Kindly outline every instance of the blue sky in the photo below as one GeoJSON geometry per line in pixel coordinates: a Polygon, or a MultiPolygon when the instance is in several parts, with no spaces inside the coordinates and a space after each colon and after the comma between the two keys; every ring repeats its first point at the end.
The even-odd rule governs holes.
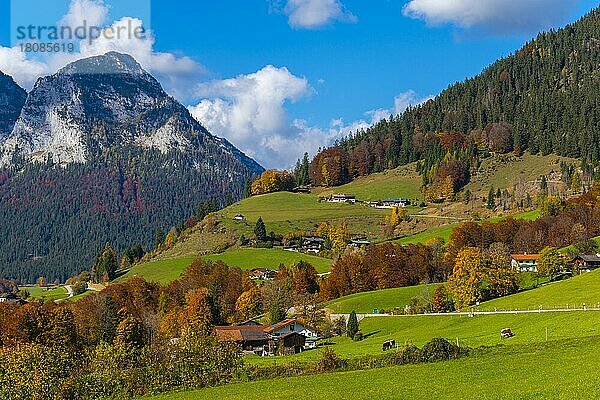
{"type": "Polygon", "coordinates": [[[600,4],[600,0],[338,0],[240,0],[198,1],[135,0],[126,2],[91,0],[14,0],[12,18],[8,1],[1,0],[2,29],[0,33],[0,69],[12,75],[28,89],[37,76],[53,72],[63,64],[75,59],[113,49],[132,53],[145,68],[158,77],[168,91],[190,107],[192,114],[216,134],[225,137],[267,167],[286,167],[305,151],[312,152],[357,128],[363,128],[380,118],[438,93],[452,83],[474,75],[498,58],[510,54],[539,31],[573,21],[600,4]],[[102,26],[108,25],[123,17],[139,18],[153,31],[153,39],[143,43],[123,44],[102,43],[82,50],[80,54],[50,57],[32,54],[25,58],[10,50],[15,24],[56,24],[74,3],[79,3],[79,14],[95,16],[103,10],[102,26]],[[12,19],[12,30],[5,29],[12,19]]]}

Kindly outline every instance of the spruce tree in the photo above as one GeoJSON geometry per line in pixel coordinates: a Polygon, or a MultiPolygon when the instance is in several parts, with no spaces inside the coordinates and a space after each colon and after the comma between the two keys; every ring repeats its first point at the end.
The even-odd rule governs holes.
{"type": "Polygon", "coordinates": [[[359,324],[357,318],[356,312],[353,310],[350,315],[347,324],[347,336],[352,339],[359,330],[359,324]]]}
{"type": "Polygon", "coordinates": [[[257,220],[254,232],[257,240],[261,242],[266,241],[267,237],[266,228],[261,216],[259,219],[257,220]]]}

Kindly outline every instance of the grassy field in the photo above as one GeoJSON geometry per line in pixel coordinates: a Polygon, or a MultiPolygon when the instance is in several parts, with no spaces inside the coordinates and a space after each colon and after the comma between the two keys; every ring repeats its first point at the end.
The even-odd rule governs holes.
{"type": "MultiPolygon", "coordinates": [[[[202,258],[214,261],[220,260],[233,267],[238,267],[244,270],[262,267],[264,268],[277,269],[281,263],[288,266],[297,261],[303,260],[313,265],[319,273],[327,272],[331,269],[332,260],[320,257],[309,255],[290,252],[278,249],[255,249],[237,248],[223,253],[205,256],[202,258]]],[[[157,260],[142,264],[136,265],[117,280],[122,280],[132,276],[141,276],[149,281],[162,283],[164,284],[179,278],[186,268],[191,264],[195,257],[184,257],[173,259],[157,260]]]]}
{"type": "Polygon", "coordinates": [[[362,177],[360,177],[348,184],[332,189],[323,189],[317,193],[325,197],[334,193],[348,193],[355,194],[359,200],[368,201],[375,201],[387,198],[397,198],[422,199],[421,187],[422,179],[416,172],[416,164],[412,164],[395,169],[362,177]]]}
{"type": "Polygon", "coordinates": [[[143,276],[147,281],[163,283],[164,284],[179,278],[186,268],[191,264],[195,257],[186,257],[170,260],[159,260],[133,266],[128,272],[116,280],[123,280],[133,276],[143,276]]]}
{"type": "Polygon", "coordinates": [[[447,242],[449,238],[453,231],[459,224],[452,224],[443,226],[429,229],[425,231],[412,235],[401,238],[392,242],[405,245],[408,244],[426,243],[433,239],[441,239],[447,242]]]}
{"type": "Polygon", "coordinates": [[[538,309],[541,305],[543,309],[561,308],[581,308],[584,303],[589,307],[600,307],[600,270],[595,272],[587,273],[558,282],[556,282],[531,290],[492,300],[481,304],[480,309],[484,311],[503,310],[517,310],[538,309]]]}
{"type": "Polygon", "coordinates": [[[518,158],[510,156],[506,161],[504,157],[491,157],[483,160],[477,174],[465,188],[469,190],[473,193],[480,192],[488,192],[490,187],[512,190],[513,186],[519,184],[527,184],[538,179],[543,175],[547,176],[554,172],[560,172],[560,161],[563,160],[578,165],[578,161],[573,159],[566,158],[554,155],[543,156],[526,153],[522,156],[518,158]]]}
{"type": "Polygon", "coordinates": [[[347,221],[350,232],[376,238],[381,235],[381,226],[385,216],[389,214],[389,210],[377,209],[360,204],[345,204],[329,203],[325,201],[319,202],[318,194],[298,194],[286,192],[279,192],[245,199],[221,211],[217,215],[224,225],[248,237],[252,236],[255,223],[260,216],[265,223],[268,232],[283,234],[293,231],[314,231],[320,222],[326,221],[334,223],[347,221]],[[231,219],[238,213],[246,216],[246,221],[236,222],[231,219]]]}
{"type": "Polygon", "coordinates": [[[245,399],[249,400],[303,398],[318,400],[416,399],[585,399],[600,398],[600,375],[593,372],[600,367],[600,342],[597,337],[530,346],[491,349],[488,353],[440,363],[412,365],[361,371],[343,372],[234,384],[191,392],[157,396],[155,400],[189,400],[201,398],[207,400],[245,399]]]}
{"type": "Polygon", "coordinates": [[[40,299],[45,301],[50,300],[61,300],[67,298],[68,296],[67,290],[63,287],[59,287],[53,288],[49,290],[35,286],[24,286],[20,288],[27,290],[30,294],[31,298],[40,299]]]}
{"type": "Polygon", "coordinates": [[[320,273],[328,272],[331,268],[332,260],[312,255],[298,253],[286,251],[279,249],[236,248],[220,254],[209,255],[202,258],[213,261],[220,260],[230,266],[234,266],[246,270],[257,268],[261,268],[278,269],[282,262],[285,266],[289,266],[295,262],[302,260],[311,264],[320,273]]]}
{"type": "MultiPolygon", "coordinates": [[[[524,345],[544,342],[546,338],[546,328],[548,328],[548,341],[600,335],[600,312],[591,311],[581,312],[478,315],[474,317],[453,315],[443,316],[387,316],[366,318],[360,321],[360,330],[367,338],[357,343],[346,337],[336,337],[326,341],[336,353],[346,358],[351,358],[381,353],[381,346],[384,341],[394,339],[399,346],[408,342],[421,346],[436,337],[443,337],[456,343],[457,338],[460,344],[468,347],[493,346],[502,344],[511,345],[524,345]],[[516,335],[509,339],[500,339],[500,331],[505,328],[511,328],[516,335]]],[[[320,355],[320,351],[307,351],[294,356],[261,358],[256,356],[247,356],[246,361],[258,365],[282,364],[300,360],[316,360],[320,355]]]]}
{"type": "Polygon", "coordinates": [[[422,285],[409,287],[388,289],[376,291],[360,293],[347,296],[331,301],[325,304],[326,308],[332,313],[344,313],[348,314],[354,310],[358,313],[372,313],[374,309],[383,310],[387,310],[398,307],[403,308],[408,305],[413,297],[429,293],[432,295],[436,285],[433,284],[429,285],[422,285]]]}

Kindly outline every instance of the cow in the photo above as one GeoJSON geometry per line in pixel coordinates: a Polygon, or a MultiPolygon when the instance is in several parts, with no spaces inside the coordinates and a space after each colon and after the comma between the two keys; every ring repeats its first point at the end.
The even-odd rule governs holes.
{"type": "Polygon", "coordinates": [[[516,336],[515,335],[510,328],[505,328],[501,330],[501,338],[503,339],[510,338],[514,336],[516,336]]]}
{"type": "Polygon", "coordinates": [[[385,342],[384,342],[382,346],[382,351],[386,351],[395,348],[396,344],[395,345],[395,340],[389,340],[385,342]]]}

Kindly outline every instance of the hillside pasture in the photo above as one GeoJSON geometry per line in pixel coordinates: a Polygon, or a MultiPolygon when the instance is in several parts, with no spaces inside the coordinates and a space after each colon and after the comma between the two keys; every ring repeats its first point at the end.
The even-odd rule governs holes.
{"type": "Polygon", "coordinates": [[[331,313],[340,314],[348,314],[353,311],[365,314],[372,313],[374,309],[381,310],[389,310],[395,308],[403,308],[410,303],[412,298],[423,295],[429,297],[433,294],[436,284],[422,285],[407,287],[387,289],[375,291],[359,293],[346,296],[326,303],[325,306],[331,313]]]}
{"type": "Polygon", "coordinates": [[[359,371],[341,372],[230,384],[208,389],[157,396],[153,400],[190,400],[200,398],[207,400],[216,399],[222,400],[237,399],[257,400],[266,398],[278,400],[297,398],[300,392],[303,398],[319,400],[352,400],[439,399],[467,400],[474,399],[581,399],[600,398],[600,375],[589,372],[600,368],[600,338],[590,338],[566,340],[526,346],[502,346],[484,351],[479,351],[470,356],[445,362],[401,366],[359,371]]]}
{"type": "Polygon", "coordinates": [[[304,261],[314,266],[319,273],[324,273],[330,271],[333,260],[311,255],[275,249],[236,248],[223,253],[203,256],[204,259],[214,261],[221,261],[232,267],[238,267],[244,270],[248,270],[256,268],[265,268],[277,270],[281,264],[289,266],[298,261],[304,261]]]}

